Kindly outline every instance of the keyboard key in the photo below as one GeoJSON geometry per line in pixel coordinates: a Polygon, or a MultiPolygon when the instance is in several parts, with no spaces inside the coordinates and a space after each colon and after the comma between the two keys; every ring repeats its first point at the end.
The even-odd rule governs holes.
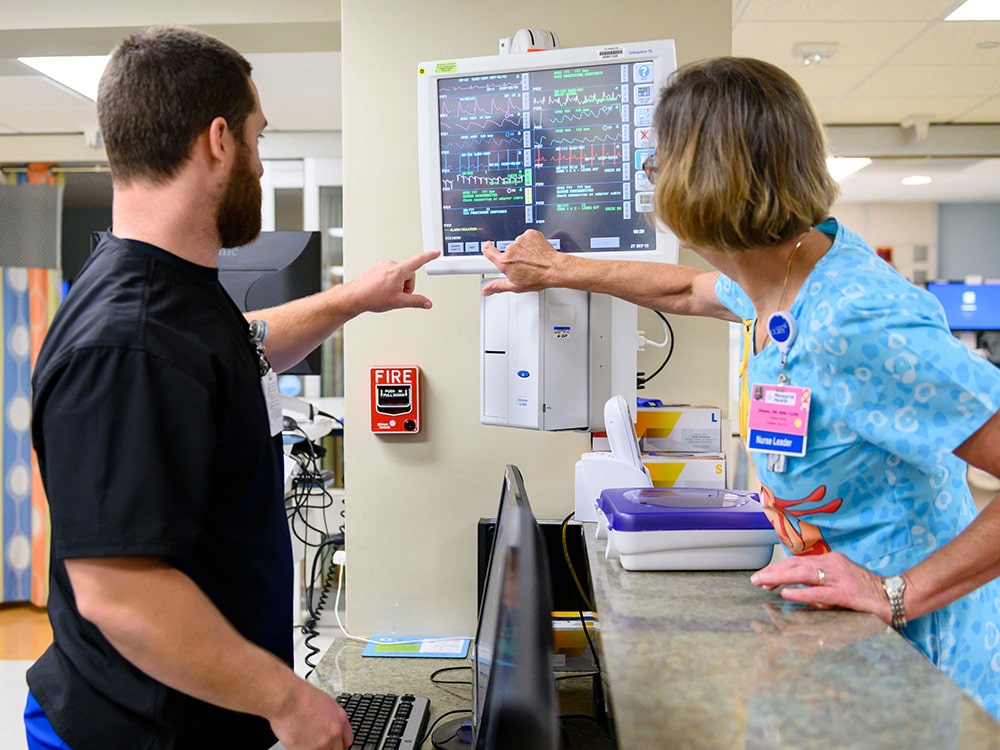
{"type": "Polygon", "coordinates": [[[424,698],[419,698],[411,694],[400,696],[393,693],[379,694],[368,693],[358,694],[344,693],[336,696],[337,703],[345,710],[355,735],[351,750],[396,750],[418,748],[429,714],[429,702],[424,698]]]}

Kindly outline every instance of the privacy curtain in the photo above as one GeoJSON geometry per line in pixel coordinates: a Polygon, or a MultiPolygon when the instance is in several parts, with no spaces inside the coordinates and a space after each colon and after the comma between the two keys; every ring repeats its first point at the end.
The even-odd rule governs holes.
{"type": "MultiPolygon", "coordinates": [[[[2,355],[0,359],[0,383],[2,387],[2,430],[0,434],[0,457],[2,461],[2,505],[0,509],[0,559],[2,566],[0,602],[29,601],[38,606],[46,605],[48,589],[49,515],[36,457],[31,447],[30,429],[31,415],[30,377],[43,339],[61,296],[61,273],[57,259],[52,268],[7,265],[6,257],[0,275],[0,329],[3,333],[2,355]]],[[[28,172],[16,174],[16,184],[57,183],[46,165],[32,165],[28,172]]],[[[61,215],[41,220],[56,222],[56,237],[60,235],[61,215]]],[[[55,211],[61,213],[61,191],[55,211]]],[[[17,211],[23,218],[24,212],[19,206],[17,211]]]]}

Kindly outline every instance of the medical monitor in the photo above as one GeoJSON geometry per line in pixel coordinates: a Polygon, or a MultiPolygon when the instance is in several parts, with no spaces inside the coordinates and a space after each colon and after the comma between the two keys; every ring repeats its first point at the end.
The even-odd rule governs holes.
{"type": "Polygon", "coordinates": [[[555,750],[559,747],[558,714],[553,667],[552,598],[547,552],[541,530],[531,510],[521,475],[515,465],[505,467],[493,544],[477,620],[477,629],[473,652],[473,717],[471,723],[462,719],[442,725],[432,738],[436,748],[473,748],[477,750],[507,750],[511,748],[531,748],[535,750],[555,750]]]}
{"type": "MultiPolygon", "coordinates": [[[[322,291],[322,273],[321,238],[319,231],[264,231],[248,245],[220,250],[218,258],[219,281],[243,313],[267,308],[322,291]]],[[[317,348],[298,363],[283,373],[298,375],[319,375],[321,368],[321,350],[317,348]]]]}
{"type": "Polygon", "coordinates": [[[971,284],[960,282],[936,281],[927,283],[926,287],[940,302],[944,309],[949,328],[954,331],[1000,331],[1000,283],[971,284]]]}
{"type": "Polygon", "coordinates": [[[677,239],[653,219],[653,188],[642,167],[655,148],[652,116],[660,90],[677,67],[672,39],[420,63],[418,71],[418,125],[420,184],[424,247],[443,254],[426,266],[428,273],[496,273],[496,269],[482,254],[483,242],[492,241],[501,251],[526,229],[538,229],[560,251],[592,257],[677,262],[677,239]]]}

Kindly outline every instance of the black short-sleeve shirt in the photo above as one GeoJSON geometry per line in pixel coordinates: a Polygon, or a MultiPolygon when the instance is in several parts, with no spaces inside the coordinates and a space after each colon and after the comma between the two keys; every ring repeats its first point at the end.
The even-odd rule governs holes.
{"type": "Polygon", "coordinates": [[[245,319],[218,283],[217,270],[192,264],[151,245],[118,238],[105,234],[70,290],[47,335],[34,371],[32,436],[51,510],[50,616],[55,642],[28,672],[29,686],[57,733],[75,750],[235,748],[268,748],[276,741],[264,719],[218,708],[168,688],[135,668],[78,612],[65,566],[65,559],[122,556],[158,556],[189,576],[243,636],[292,664],[292,566],[289,534],[282,499],[281,439],[270,435],[256,356],[245,319]]]}

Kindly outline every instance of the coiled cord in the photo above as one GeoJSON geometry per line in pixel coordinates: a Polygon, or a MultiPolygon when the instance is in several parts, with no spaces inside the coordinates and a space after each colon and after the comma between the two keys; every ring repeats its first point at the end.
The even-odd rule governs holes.
{"type": "Polygon", "coordinates": [[[313,659],[322,652],[313,642],[319,635],[317,627],[331,589],[334,583],[336,566],[332,562],[332,554],[328,557],[326,571],[322,578],[322,583],[319,596],[314,605],[315,583],[317,579],[317,564],[324,560],[324,552],[328,549],[336,551],[336,546],[333,540],[327,539],[318,546],[312,562],[310,580],[307,589],[307,607],[309,614],[309,618],[306,623],[301,626],[301,632],[306,636],[303,642],[307,652],[303,660],[309,669],[305,676],[307,680],[317,665],[313,659]]]}

